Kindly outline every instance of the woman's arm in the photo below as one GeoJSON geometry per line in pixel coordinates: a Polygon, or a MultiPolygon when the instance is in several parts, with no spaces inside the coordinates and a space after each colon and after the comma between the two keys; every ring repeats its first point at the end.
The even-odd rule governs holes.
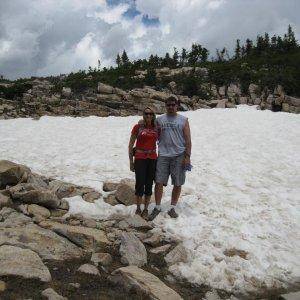
{"type": "Polygon", "coordinates": [[[130,141],[129,139],[128,151],[130,166],[130,170],[133,171],[134,171],[134,166],[133,162],[134,164],[133,157],[133,147],[135,143],[136,139],[136,135],[132,134],[131,133],[130,141]]]}

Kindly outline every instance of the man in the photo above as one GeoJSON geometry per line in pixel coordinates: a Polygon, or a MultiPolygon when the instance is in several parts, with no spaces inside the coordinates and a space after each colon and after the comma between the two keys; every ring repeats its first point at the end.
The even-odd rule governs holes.
{"type": "Polygon", "coordinates": [[[161,211],[161,201],[163,193],[163,186],[167,186],[168,181],[170,174],[172,181],[173,187],[171,201],[171,206],[167,213],[173,218],[179,217],[175,209],[178,202],[181,191],[181,187],[185,182],[185,173],[190,164],[191,148],[191,137],[189,123],[187,117],[184,116],[177,113],[178,105],[179,105],[178,101],[174,96],[170,96],[166,101],[166,109],[167,113],[157,118],[156,121],[157,126],[160,132],[158,147],[158,155],[156,171],[155,199],[156,205],[149,218],[149,220],[153,220],[161,211]]]}

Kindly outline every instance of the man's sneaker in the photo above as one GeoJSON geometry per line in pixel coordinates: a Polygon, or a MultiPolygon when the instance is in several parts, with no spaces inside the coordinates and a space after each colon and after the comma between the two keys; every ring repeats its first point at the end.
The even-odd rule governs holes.
{"type": "Polygon", "coordinates": [[[141,214],[141,217],[146,220],[148,217],[148,210],[146,209],[144,209],[141,214]]]}
{"type": "Polygon", "coordinates": [[[154,208],[148,219],[149,221],[153,221],[158,215],[161,211],[160,209],[154,208]]]}
{"type": "Polygon", "coordinates": [[[168,211],[168,215],[172,218],[177,218],[178,216],[178,215],[175,210],[176,209],[172,208],[168,211]]]}

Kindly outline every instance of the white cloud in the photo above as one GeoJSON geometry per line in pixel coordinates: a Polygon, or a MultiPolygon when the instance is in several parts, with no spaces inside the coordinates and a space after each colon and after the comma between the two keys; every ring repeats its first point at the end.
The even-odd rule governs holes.
{"type": "Polygon", "coordinates": [[[171,52],[174,47],[180,48],[184,47],[189,48],[194,41],[205,45],[214,55],[215,49],[225,46],[232,49],[237,38],[244,40],[249,37],[254,40],[258,33],[283,34],[290,23],[296,31],[299,40],[300,23],[297,13],[300,8],[300,1],[296,0],[283,1],[279,0],[229,0],[136,0],[136,7],[142,13],[132,18],[124,17],[124,13],[129,8],[131,0],[127,0],[115,6],[109,6],[105,0],[64,0],[60,1],[50,0],[41,1],[29,0],[1,0],[0,5],[0,73],[11,78],[23,76],[54,74],[74,71],[80,69],[87,69],[89,65],[96,66],[99,57],[104,67],[113,64],[117,53],[125,49],[131,59],[135,59],[148,56],[152,53],[162,55],[167,51],[171,52]],[[143,22],[143,15],[147,15],[151,18],[158,18],[160,23],[155,26],[146,26],[143,22]]]}

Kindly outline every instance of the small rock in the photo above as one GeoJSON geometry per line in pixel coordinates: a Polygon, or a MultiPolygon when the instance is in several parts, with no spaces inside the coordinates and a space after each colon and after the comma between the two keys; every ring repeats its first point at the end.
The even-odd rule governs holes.
{"type": "Polygon", "coordinates": [[[221,300],[221,299],[216,291],[210,291],[205,294],[205,299],[208,300],[221,300]]]}
{"type": "Polygon", "coordinates": [[[11,199],[9,198],[11,197],[6,196],[1,193],[0,194],[0,210],[3,207],[8,206],[8,207],[12,205],[13,204],[11,199]]]}
{"type": "Polygon", "coordinates": [[[48,288],[42,291],[42,296],[48,299],[49,300],[67,300],[67,298],[62,296],[57,293],[51,288],[48,288]]]}
{"type": "Polygon", "coordinates": [[[0,293],[4,291],[5,291],[6,287],[6,283],[4,281],[0,280],[0,293]]]}
{"type": "Polygon", "coordinates": [[[116,190],[119,183],[111,182],[104,182],[103,185],[103,189],[105,192],[109,192],[114,191],[116,190]]]}
{"type": "Polygon", "coordinates": [[[97,267],[99,263],[104,266],[107,266],[111,264],[113,260],[111,255],[108,253],[93,253],[91,259],[92,263],[93,262],[97,267]]]}
{"type": "Polygon", "coordinates": [[[122,263],[129,265],[142,266],[146,264],[147,264],[147,254],[145,246],[141,242],[133,233],[127,233],[123,232],[121,235],[121,240],[120,253],[122,257],[121,258],[122,263]]]}
{"type": "Polygon", "coordinates": [[[105,202],[113,206],[120,204],[117,200],[115,195],[113,194],[108,195],[105,199],[104,197],[104,202],[105,202]]]}
{"type": "Polygon", "coordinates": [[[78,271],[83,273],[95,275],[100,275],[98,268],[96,266],[89,264],[85,264],[81,265],[78,269],[78,271]]]}
{"type": "Polygon", "coordinates": [[[78,283],[69,283],[69,285],[75,288],[80,288],[80,284],[78,283]]]}
{"type": "Polygon", "coordinates": [[[162,241],[163,240],[163,236],[162,233],[158,232],[154,232],[151,237],[149,237],[143,240],[144,243],[149,245],[153,247],[155,247],[159,245],[162,241]]]}
{"type": "Polygon", "coordinates": [[[141,299],[171,300],[181,300],[180,295],[166,285],[158,278],[152,274],[141,269],[135,266],[130,266],[116,269],[112,274],[111,280],[116,283],[120,284],[129,290],[134,289],[140,296],[141,294],[141,299]]]}
{"type": "Polygon", "coordinates": [[[97,222],[93,219],[84,219],[82,223],[83,226],[91,228],[97,228],[97,222]]]}
{"type": "Polygon", "coordinates": [[[182,244],[179,244],[171,251],[165,256],[165,261],[168,265],[169,266],[178,263],[183,262],[187,262],[188,257],[187,254],[186,250],[182,244]]]}
{"type": "MultiPolygon", "coordinates": [[[[128,226],[123,229],[127,228],[129,225],[129,227],[137,229],[152,229],[153,227],[146,221],[140,216],[136,214],[133,216],[131,216],[125,219],[119,223],[119,228],[121,228],[120,225],[121,222],[124,222],[128,224],[128,226]]],[[[124,226],[125,224],[122,223],[121,225],[124,226]]]]}
{"type": "Polygon", "coordinates": [[[294,293],[290,293],[282,295],[281,295],[280,299],[289,300],[299,300],[300,298],[300,292],[292,292],[294,293]]]}
{"type": "Polygon", "coordinates": [[[88,202],[93,203],[94,203],[94,201],[98,199],[102,196],[101,193],[94,191],[92,192],[90,192],[83,195],[83,199],[88,202]]]}
{"type": "Polygon", "coordinates": [[[34,216],[39,216],[45,218],[49,218],[51,214],[49,210],[47,208],[34,204],[30,204],[29,206],[28,204],[27,210],[29,214],[29,215],[34,216]]]}
{"type": "Polygon", "coordinates": [[[69,210],[69,205],[68,201],[67,201],[64,199],[62,199],[59,206],[59,209],[68,210],[69,210]]]}
{"type": "Polygon", "coordinates": [[[150,249],[150,251],[149,252],[153,254],[163,254],[167,252],[171,247],[171,245],[169,244],[168,244],[158,247],[150,249]]]}

